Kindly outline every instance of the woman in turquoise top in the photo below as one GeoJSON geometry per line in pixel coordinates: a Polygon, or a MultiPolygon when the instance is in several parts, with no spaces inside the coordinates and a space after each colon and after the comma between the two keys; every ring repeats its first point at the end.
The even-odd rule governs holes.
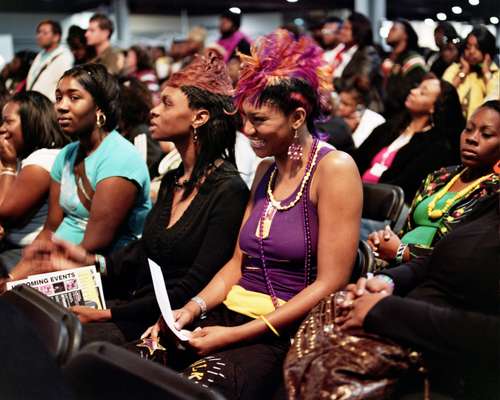
{"type": "Polygon", "coordinates": [[[51,172],[52,181],[50,190],[48,219],[38,238],[48,238],[51,232],[61,238],[83,246],[88,251],[106,253],[110,250],[118,248],[139,237],[142,233],[145,218],[150,208],[149,191],[149,176],[147,167],[140,155],[130,143],[114,130],[118,120],[118,103],[119,89],[116,81],[103,66],[95,64],[85,64],[66,71],[59,82],[56,92],[56,108],[59,123],[63,131],[78,140],[63,148],[56,159],[51,172]]]}
{"type": "Polygon", "coordinates": [[[440,239],[461,222],[464,216],[472,212],[486,197],[499,192],[500,134],[500,100],[485,102],[471,117],[462,133],[460,146],[462,165],[440,169],[429,175],[425,180],[413,201],[407,222],[399,236],[392,232],[388,226],[385,230],[371,233],[368,238],[368,242],[379,259],[393,263],[407,262],[413,257],[427,254],[440,239]]]}

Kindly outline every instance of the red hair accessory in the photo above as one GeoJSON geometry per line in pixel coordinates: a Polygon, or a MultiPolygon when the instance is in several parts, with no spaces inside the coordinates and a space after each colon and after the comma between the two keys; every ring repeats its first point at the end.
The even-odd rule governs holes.
{"type": "Polygon", "coordinates": [[[193,86],[207,91],[216,94],[228,96],[232,96],[233,92],[232,83],[225,64],[221,55],[213,50],[207,49],[202,56],[197,54],[191,63],[178,72],[171,75],[165,85],[178,88],[182,86],[193,86]]]}

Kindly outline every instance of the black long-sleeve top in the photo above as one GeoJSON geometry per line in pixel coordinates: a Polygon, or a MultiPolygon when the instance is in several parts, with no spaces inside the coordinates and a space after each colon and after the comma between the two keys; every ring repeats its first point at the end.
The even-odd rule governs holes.
{"type": "Polygon", "coordinates": [[[500,241],[498,197],[496,195],[488,210],[479,217],[458,227],[439,242],[430,256],[418,258],[409,263],[383,272],[395,281],[395,294],[378,302],[366,316],[364,327],[367,331],[389,337],[423,352],[431,364],[446,364],[448,376],[459,375],[465,377],[467,398],[487,398],[492,391],[499,389],[500,363],[500,241]]]}
{"type": "MultiPolygon", "coordinates": [[[[452,165],[453,155],[444,133],[434,127],[426,131],[415,133],[409,142],[398,151],[391,165],[380,177],[379,182],[400,186],[404,191],[406,203],[410,204],[422,182],[428,174],[442,167],[452,165]]],[[[353,156],[361,175],[369,168],[373,159],[379,151],[388,146],[399,136],[400,132],[393,127],[393,122],[389,121],[375,128],[372,133],[353,154],[353,156]]]]}
{"type": "Polygon", "coordinates": [[[125,304],[111,307],[112,319],[122,330],[127,338],[131,340],[138,337],[143,330],[156,321],[160,313],[155,297],[147,259],[153,259],[162,269],[172,308],[180,308],[192,297],[202,290],[215,274],[232,256],[238,233],[249,193],[247,187],[231,164],[225,162],[207,177],[193,200],[181,217],[173,226],[167,229],[170,218],[176,170],[169,173],[163,178],[157,201],[147,218],[142,238],[112,254],[106,259],[108,273],[105,282],[105,290],[108,298],[125,300],[125,304]]]}

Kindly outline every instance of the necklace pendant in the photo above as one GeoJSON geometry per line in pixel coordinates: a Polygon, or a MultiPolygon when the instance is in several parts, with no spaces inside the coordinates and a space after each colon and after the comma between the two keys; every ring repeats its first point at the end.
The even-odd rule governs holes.
{"type": "Polygon", "coordinates": [[[268,204],[267,208],[262,218],[259,219],[256,230],[255,234],[257,238],[265,239],[269,237],[271,225],[272,225],[273,219],[276,213],[276,209],[270,204],[268,204]]]}
{"type": "Polygon", "coordinates": [[[430,219],[434,220],[442,218],[443,214],[444,214],[442,210],[434,210],[430,212],[429,211],[428,215],[430,219]]]}

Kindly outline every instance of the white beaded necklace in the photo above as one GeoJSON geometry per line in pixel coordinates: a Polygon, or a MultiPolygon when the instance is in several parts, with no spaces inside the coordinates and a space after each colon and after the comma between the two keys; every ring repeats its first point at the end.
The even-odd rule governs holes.
{"type": "Polygon", "coordinates": [[[300,200],[304,192],[304,189],[310,178],[313,169],[317,159],[319,147],[316,139],[312,147],[311,151],[313,155],[308,166],[306,167],[306,171],[303,178],[298,192],[294,199],[286,205],[281,205],[281,202],[275,199],[272,192],[272,188],[276,175],[277,169],[277,165],[273,170],[269,179],[267,187],[267,194],[270,202],[273,207],[278,211],[285,211],[295,206],[300,200]]]}

